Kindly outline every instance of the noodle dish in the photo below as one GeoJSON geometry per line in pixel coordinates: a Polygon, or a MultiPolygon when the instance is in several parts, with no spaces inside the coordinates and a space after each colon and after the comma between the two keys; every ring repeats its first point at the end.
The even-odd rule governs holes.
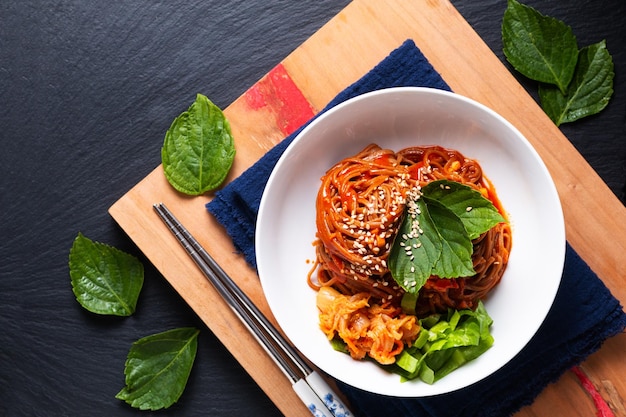
{"type": "Polygon", "coordinates": [[[491,109],[458,94],[428,88],[408,87],[375,91],[344,102],[312,121],[290,144],[272,172],[261,201],[256,231],[256,250],[258,270],[263,290],[278,324],[298,350],[325,373],[363,390],[390,396],[413,397],[434,395],[461,389],[490,375],[511,360],[534,335],[550,309],[560,282],[565,252],[565,233],[561,207],[554,183],[536,151],[517,129],[491,109]]]}

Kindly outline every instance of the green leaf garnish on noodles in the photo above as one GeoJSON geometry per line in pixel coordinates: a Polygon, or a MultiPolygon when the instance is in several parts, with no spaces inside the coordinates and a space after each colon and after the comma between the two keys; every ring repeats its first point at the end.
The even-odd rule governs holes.
{"type": "Polygon", "coordinates": [[[231,168],[235,154],[234,141],[229,124],[222,111],[205,96],[198,94],[195,102],[184,112],[174,120],[166,134],[161,153],[164,172],[169,183],[177,190],[188,195],[199,195],[219,187],[225,179],[231,168]]]}
{"type": "Polygon", "coordinates": [[[388,265],[394,279],[406,292],[414,294],[425,284],[429,277],[433,275],[443,278],[454,278],[475,275],[472,262],[472,240],[504,220],[494,205],[479,192],[463,184],[446,180],[439,180],[427,184],[418,194],[407,197],[405,214],[389,254],[388,265]]]}
{"type": "Polygon", "coordinates": [[[97,314],[107,315],[128,316],[134,313],[139,295],[143,285],[144,277],[144,271],[142,263],[136,258],[111,246],[90,240],[80,232],[73,243],[69,256],[69,265],[72,288],[78,302],[87,310],[97,314]]]}
{"type": "Polygon", "coordinates": [[[193,328],[179,328],[141,338],[135,342],[130,349],[125,366],[125,378],[126,386],[115,396],[133,407],[143,410],[155,410],[167,408],[176,402],[182,394],[187,383],[197,351],[197,338],[200,330],[193,328]]]}
{"type": "Polygon", "coordinates": [[[482,196],[482,194],[476,190],[457,182],[441,180],[428,183],[422,190],[422,194],[427,201],[437,201],[453,212],[453,214],[459,218],[468,234],[469,239],[475,239],[495,225],[504,221],[503,218],[490,200],[482,196]]]}

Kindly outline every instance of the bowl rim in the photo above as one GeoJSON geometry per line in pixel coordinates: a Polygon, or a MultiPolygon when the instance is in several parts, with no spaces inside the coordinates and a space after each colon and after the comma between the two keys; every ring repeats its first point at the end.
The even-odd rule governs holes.
{"type": "MultiPolygon", "coordinates": [[[[423,94],[439,96],[449,99],[460,101],[472,106],[496,119],[517,137],[532,155],[542,173],[548,181],[545,185],[549,188],[556,198],[552,202],[561,219],[556,226],[557,239],[563,244],[558,248],[554,248],[557,252],[557,259],[559,274],[558,282],[553,286],[550,305],[544,306],[541,318],[533,332],[519,348],[502,366],[514,358],[530,341],[545,320],[554,301],[561,279],[564,264],[566,241],[562,208],[555,184],[545,164],[531,143],[514,125],[492,109],[481,103],[466,96],[454,92],[428,87],[390,87],[361,94],[346,100],[324,111],[313,118],[294,138],[292,142],[288,145],[272,170],[261,198],[255,230],[255,246],[256,254],[262,253],[261,248],[263,235],[262,222],[269,203],[271,190],[276,176],[281,175],[281,169],[299,143],[307,138],[311,131],[324,124],[326,120],[344,109],[364,100],[369,100],[378,96],[392,94],[423,94]]],[[[427,396],[440,394],[457,390],[473,384],[491,375],[497,369],[466,384],[443,391],[435,390],[431,393],[412,395],[397,395],[401,396],[427,396]]],[[[257,271],[270,309],[275,315],[266,290],[265,265],[261,259],[257,259],[257,271]]],[[[350,382],[328,370],[321,368],[326,372],[350,385],[355,385],[350,382]]],[[[362,386],[357,387],[372,392],[376,392],[362,386]]],[[[387,395],[395,395],[388,392],[381,392],[387,395]]],[[[276,320],[281,323],[277,316],[276,320]]]]}

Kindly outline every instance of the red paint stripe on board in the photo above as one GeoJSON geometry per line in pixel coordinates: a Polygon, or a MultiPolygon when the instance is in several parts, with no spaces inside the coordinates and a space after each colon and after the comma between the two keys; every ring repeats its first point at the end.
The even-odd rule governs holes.
{"type": "Polygon", "coordinates": [[[590,396],[593,401],[596,408],[597,417],[614,417],[614,413],[612,411],[610,407],[601,395],[591,380],[585,372],[580,368],[581,367],[576,366],[571,369],[578,379],[581,385],[590,396]]]}
{"type": "Polygon", "coordinates": [[[270,111],[276,118],[275,122],[277,126],[283,134],[288,135],[292,133],[315,115],[315,112],[313,108],[292,80],[282,64],[279,64],[273,69],[262,79],[249,89],[244,95],[247,105],[254,110],[262,110],[270,111]]]}

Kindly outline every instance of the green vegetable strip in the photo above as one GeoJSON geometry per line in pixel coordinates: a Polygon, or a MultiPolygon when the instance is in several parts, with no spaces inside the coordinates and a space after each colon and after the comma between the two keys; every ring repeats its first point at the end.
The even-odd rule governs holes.
{"type": "MultiPolygon", "coordinates": [[[[418,378],[427,384],[432,384],[446,376],[463,365],[475,359],[484,353],[493,345],[494,340],[489,331],[492,320],[481,301],[476,310],[450,310],[447,315],[432,315],[420,320],[422,328],[413,345],[404,349],[397,357],[395,363],[391,365],[379,365],[385,370],[400,375],[402,381],[414,380],[418,378]]],[[[334,339],[331,343],[335,350],[347,353],[344,342],[339,339],[334,339]]]]}

